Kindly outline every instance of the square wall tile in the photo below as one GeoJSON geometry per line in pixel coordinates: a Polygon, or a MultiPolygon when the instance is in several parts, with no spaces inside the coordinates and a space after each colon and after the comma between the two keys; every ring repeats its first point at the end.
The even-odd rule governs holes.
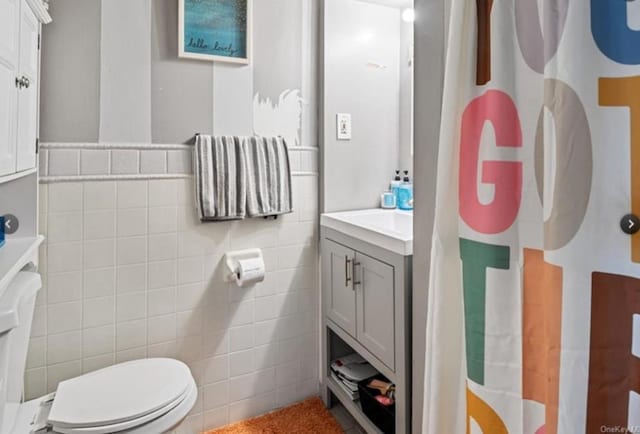
{"type": "Polygon", "coordinates": [[[147,209],[143,208],[137,208],[133,209],[124,209],[118,210],[117,217],[117,237],[129,237],[139,235],[146,235],[148,230],[147,209]]]}
{"type": "Polygon", "coordinates": [[[155,180],[149,181],[149,207],[157,207],[176,206],[178,203],[178,182],[181,180],[173,180],[155,180]]]}
{"type": "Polygon", "coordinates": [[[84,182],[84,211],[109,210],[113,210],[116,205],[116,181],[96,181],[92,182],[84,182]]]}
{"type": "Polygon", "coordinates": [[[49,212],[69,212],[82,210],[83,206],[83,183],[53,183],[48,186],[48,208],[49,212]]]}
{"type": "Polygon", "coordinates": [[[306,152],[301,152],[302,156],[301,165],[301,170],[311,172],[318,172],[318,159],[319,153],[312,151],[304,151],[306,152]]]}
{"type": "Polygon", "coordinates": [[[70,213],[52,213],[48,215],[48,228],[47,233],[48,243],[54,244],[53,243],[78,241],[82,241],[82,214],[79,212],[74,212],[70,213]]]}
{"type": "Polygon", "coordinates": [[[29,342],[28,357],[27,355],[26,368],[31,369],[38,368],[46,366],[46,338],[42,337],[35,338],[31,338],[29,342]]]}
{"type": "Polygon", "coordinates": [[[165,288],[175,286],[177,282],[177,265],[176,261],[164,261],[160,262],[152,262],[148,264],[148,288],[151,289],[165,288]]]}
{"type": "Polygon", "coordinates": [[[48,176],[48,157],[49,153],[48,149],[40,149],[38,153],[38,170],[39,176],[43,177],[48,176]]]}
{"type": "Polygon", "coordinates": [[[82,320],[82,303],[78,301],[74,302],[49,305],[47,311],[47,327],[48,333],[60,333],[69,331],[78,330],[81,328],[82,320]]]}
{"type": "Polygon", "coordinates": [[[201,336],[203,333],[203,309],[197,308],[186,311],[181,311],[178,305],[177,322],[177,336],[182,338],[192,336],[201,336]]]}
{"type": "Polygon", "coordinates": [[[87,211],[84,215],[84,240],[94,240],[112,238],[116,237],[116,212],[112,210],[107,210],[103,211],[87,211]]]}
{"type": "Polygon", "coordinates": [[[169,233],[177,232],[177,207],[156,207],[148,209],[148,231],[150,234],[169,233]]]}
{"type": "Polygon", "coordinates": [[[79,174],[79,162],[80,152],[79,150],[59,149],[49,149],[49,163],[48,172],[49,176],[73,176],[79,174]]]}
{"type": "Polygon", "coordinates": [[[133,237],[131,238],[119,238],[117,242],[117,265],[126,265],[144,263],[147,261],[147,237],[133,237]]]}
{"type": "Polygon", "coordinates": [[[207,289],[206,285],[201,282],[196,284],[178,286],[178,289],[176,303],[176,309],[179,311],[188,311],[196,309],[204,301],[204,297],[207,289]]]}
{"type": "Polygon", "coordinates": [[[88,270],[84,272],[83,286],[84,284],[83,293],[84,298],[91,298],[109,296],[115,294],[115,268],[107,268],[101,269],[88,270]]]}
{"type": "Polygon", "coordinates": [[[204,409],[208,410],[223,406],[228,404],[229,394],[229,384],[226,380],[221,382],[215,383],[204,387],[204,409]]]}
{"type": "Polygon", "coordinates": [[[229,354],[230,377],[235,377],[251,373],[255,370],[255,362],[254,353],[253,349],[246,350],[237,352],[229,354]]]}
{"type": "Polygon", "coordinates": [[[150,290],[147,294],[148,316],[151,317],[176,312],[176,288],[174,287],[156,290],[150,290]]]}
{"type": "Polygon", "coordinates": [[[147,298],[145,292],[136,293],[117,295],[116,310],[116,320],[118,323],[123,322],[140,319],[144,319],[146,316],[146,304],[147,298]]]}
{"type": "Polygon", "coordinates": [[[82,273],[79,271],[76,272],[64,273],[57,273],[49,274],[47,278],[47,303],[54,304],[74,301],[82,299],[82,273]]]}
{"type": "Polygon", "coordinates": [[[148,320],[148,340],[149,344],[156,344],[164,342],[174,341],[176,338],[176,314],[171,314],[169,315],[161,316],[150,318],[148,320]]]}
{"type": "Polygon", "coordinates": [[[117,181],[117,208],[121,209],[128,208],[146,208],[148,203],[148,193],[147,186],[148,182],[144,180],[135,180],[131,181],[117,181]]]}
{"type": "Polygon", "coordinates": [[[248,325],[246,326],[236,327],[230,328],[229,333],[230,351],[232,352],[239,351],[252,348],[254,345],[254,325],[248,325]]]}
{"type": "Polygon", "coordinates": [[[139,174],[139,150],[111,150],[111,174],[117,175],[130,174],[139,174]]]}
{"type": "Polygon", "coordinates": [[[127,322],[118,324],[116,331],[116,351],[122,351],[140,347],[145,346],[147,342],[147,320],[136,320],[138,321],[127,322]]]}
{"type": "Polygon", "coordinates": [[[113,353],[115,349],[115,325],[110,325],[105,327],[93,328],[83,330],[83,337],[82,348],[83,357],[93,357],[113,353]]]}
{"type": "Polygon", "coordinates": [[[144,150],[140,152],[140,174],[165,174],[167,171],[167,155],[166,151],[158,150],[144,150]]]}
{"type": "Polygon", "coordinates": [[[49,365],[47,369],[47,393],[54,392],[60,382],[76,377],[82,374],[82,362],[79,360],[70,362],[52,365],[49,365]]]}
{"type": "Polygon", "coordinates": [[[87,328],[96,327],[113,324],[115,323],[115,297],[112,296],[106,297],[87,299],[83,301],[83,327],[87,328]]]}
{"type": "Polygon", "coordinates": [[[104,268],[113,267],[115,264],[115,245],[116,243],[114,239],[107,239],[103,240],[84,241],[84,269],[104,268]]]}
{"type": "Polygon", "coordinates": [[[60,334],[52,334],[48,336],[47,343],[47,360],[48,364],[55,364],[81,359],[81,337],[82,333],[78,331],[73,332],[60,334]]]}
{"type": "Polygon", "coordinates": [[[188,174],[192,173],[192,150],[173,150],[167,152],[168,164],[168,173],[177,174],[188,174]]]}
{"type": "Polygon", "coordinates": [[[44,395],[47,393],[46,374],[46,368],[40,368],[34,369],[27,370],[25,374],[24,387],[25,400],[30,400],[35,399],[44,395]]]}
{"type": "Polygon", "coordinates": [[[201,384],[205,385],[225,380],[227,380],[229,376],[229,369],[230,363],[229,356],[225,355],[204,359],[202,377],[200,383],[201,384]]]}
{"type": "Polygon", "coordinates": [[[176,233],[169,233],[171,234],[150,235],[148,239],[149,253],[149,261],[163,261],[177,258],[177,248],[178,242],[176,233]]]}
{"type": "Polygon", "coordinates": [[[147,289],[147,264],[143,263],[141,264],[126,266],[121,266],[116,269],[116,288],[118,294],[143,291],[147,289]]]}
{"type": "Polygon", "coordinates": [[[183,258],[178,260],[178,284],[186,284],[198,282],[203,282],[204,265],[203,258],[201,257],[183,258]]]}
{"type": "Polygon", "coordinates": [[[81,150],[80,171],[80,175],[107,175],[110,171],[110,152],[107,150],[81,150]]]}
{"type": "Polygon", "coordinates": [[[210,430],[219,428],[229,424],[229,406],[224,406],[211,410],[205,411],[203,416],[204,418],[203,423],[205,428],[210,430]]]}

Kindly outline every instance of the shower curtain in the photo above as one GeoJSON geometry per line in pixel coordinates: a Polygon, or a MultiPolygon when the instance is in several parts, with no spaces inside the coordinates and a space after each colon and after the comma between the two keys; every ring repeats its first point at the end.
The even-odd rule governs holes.
{"type": "Polygon", "coordinates": [[[433,240],[428,314],[423,432],[431,434],[459,433],[512,434],[640,433],[640,233],[628,236],[621,227],[634,231],[639,224],[621,217],[631,213],[640,214],[640,0],[453,0],[451,5],[441,129],[435,228],[433,240]]]}

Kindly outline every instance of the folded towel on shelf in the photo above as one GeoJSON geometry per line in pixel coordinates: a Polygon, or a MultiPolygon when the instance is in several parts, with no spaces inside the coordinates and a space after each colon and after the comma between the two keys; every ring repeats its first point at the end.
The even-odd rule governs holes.
{"type": "Polygon", "coordinates": [[[243,142],[245,154],[247,181],[247,216],[252,217],[262,217],[275,216],[292,212],[291,174],[288,150],[285,140],[281,137],[248,137],[243,142]]]}
{"type": "Polygon", "coordinates": [[[196,197],[201,221],[216,221],[242,219],[246,217],[246,179],[247,181],[245,154],[243,147],[243,140],[238,137],[224,136],[214,137],[206,135],[197,135],[195,147],[194,164],[196,191],[196,197]]]}

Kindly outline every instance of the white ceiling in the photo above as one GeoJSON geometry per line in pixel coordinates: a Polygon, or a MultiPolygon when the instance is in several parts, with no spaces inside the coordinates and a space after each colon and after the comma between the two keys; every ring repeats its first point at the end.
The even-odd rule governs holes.
{"type": "Polygon", "coordinates": [[[404,8],[413,7],[415,1],[411,0],[360,0],[368,3],[372,3],[379,4],[392,7],[400,8],[404,8]]]}

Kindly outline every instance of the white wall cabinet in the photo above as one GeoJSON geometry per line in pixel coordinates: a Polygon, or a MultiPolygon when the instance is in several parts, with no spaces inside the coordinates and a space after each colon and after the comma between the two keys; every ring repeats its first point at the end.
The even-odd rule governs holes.
{"type": "Polygon", "coordinates": [[[0,177],[36,167],[36,145],[38,118],[39,57],[39,43],[40,21],[26,0],[0,0],[0,177]]]}

